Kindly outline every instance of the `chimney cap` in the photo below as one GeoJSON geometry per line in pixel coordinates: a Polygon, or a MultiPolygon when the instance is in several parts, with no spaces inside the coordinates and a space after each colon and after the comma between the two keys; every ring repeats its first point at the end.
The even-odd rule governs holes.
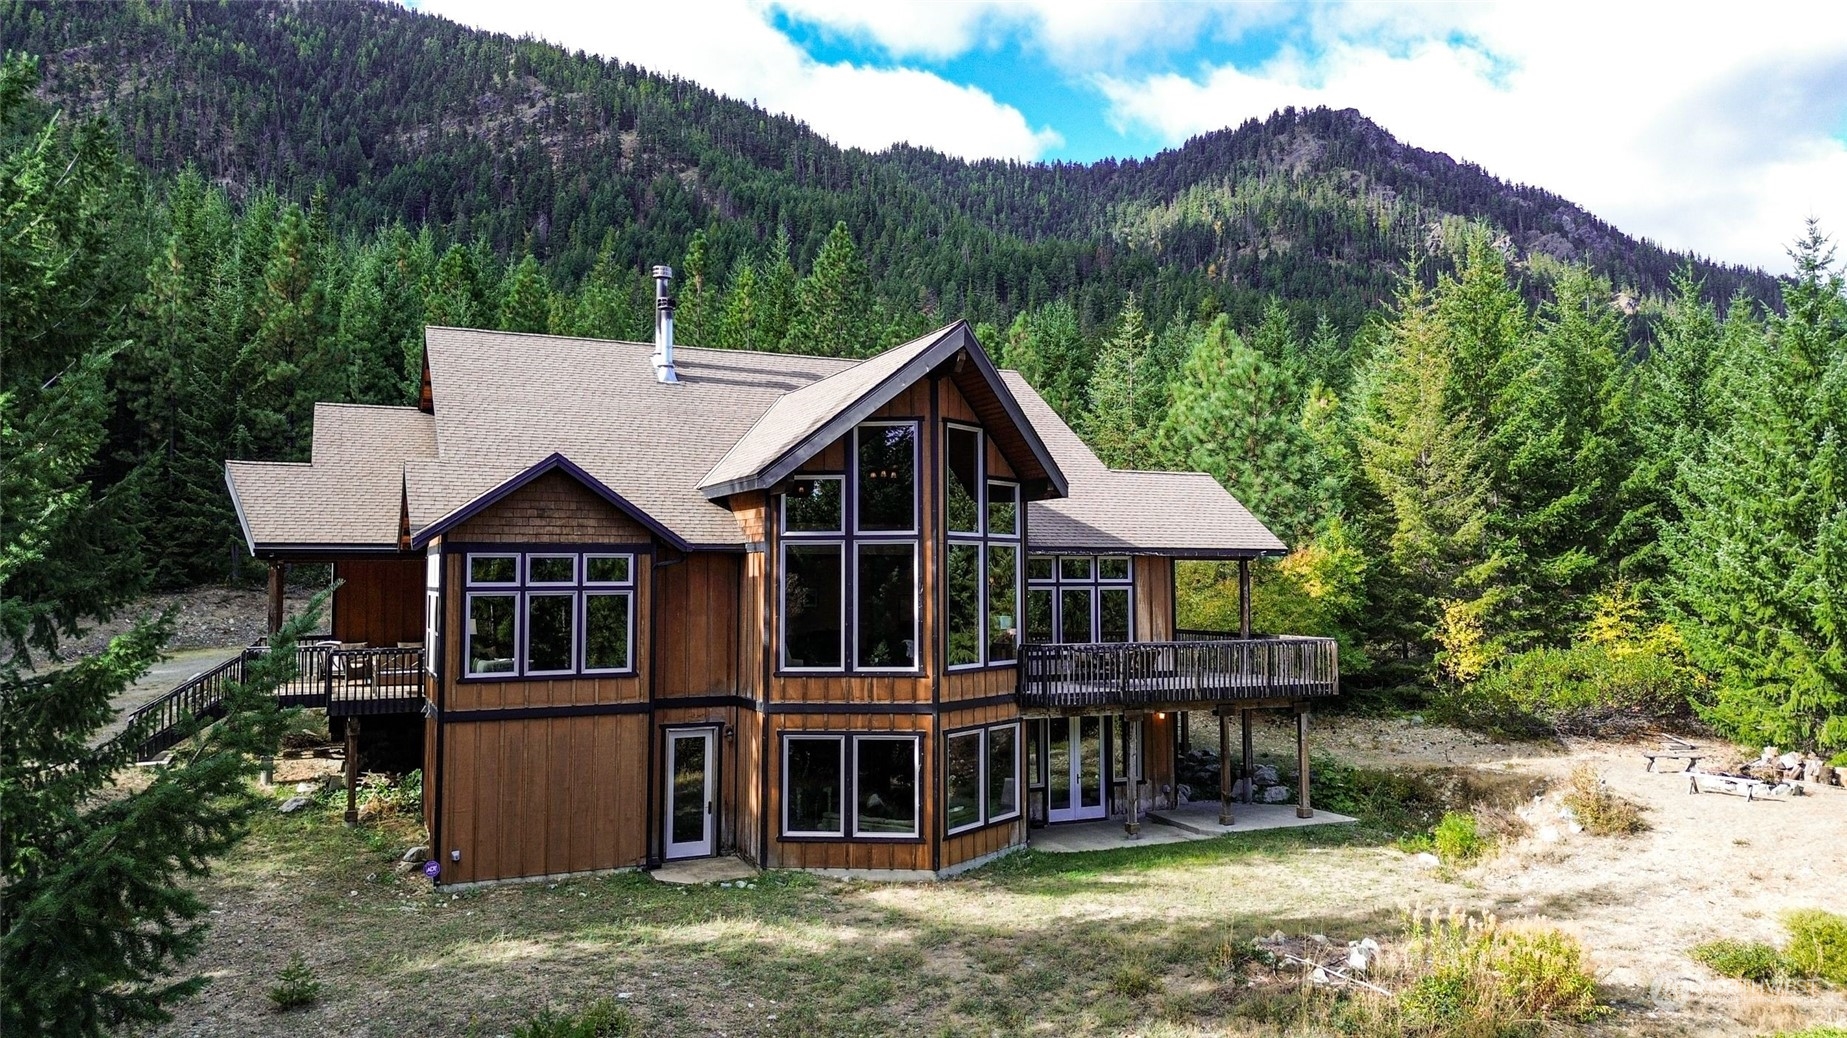
{"type": "Polygon", "coordinates": [[[652,269],[652,276],[656,278],[666,278],[670,279],[674,276],[673,269],[667,265],[655,265],[652,269]]]}

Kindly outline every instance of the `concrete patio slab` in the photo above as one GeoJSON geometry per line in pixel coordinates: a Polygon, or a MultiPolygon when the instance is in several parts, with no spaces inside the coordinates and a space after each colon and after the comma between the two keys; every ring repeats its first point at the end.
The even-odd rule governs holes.
{"type": "Polygon", "coordinates": [[[1308,819],[1296,818],[1294,804],[1235,804],[1233,826],[1219,826],[1217,801],[1184,804],[1178,809],[1151,812],[1145,819],[1138,839],[1127,838],[1121,818],[1090,822],[1059,824],[1029,831],[1028,844],[1034,849],[1054,853],[1067,853],[1119,849],[1128,846],[1157,845],[1216,838],[1220,836],[1261,830],[1355,823],[1355,818],[1319,809],[1308,819]]]}
{"type": "Polygon", "coordinates": [[[1304,827],[1320,825],[1354,823],[1358,819],[1317,808],[1309,819],[1296,817],[1296,806],[1292,803],[1270,804],[1233,804],[1233,825],[1221,826],[1218,821],[1220,804],[1216,801],[1196,801],[1176,808],[1150,811],[1148,817],[1150,821],[1210,836],[1267,829],[1304,827]]]}
{"type": "Polygon", "coordinates": [[[692,885],[752,880],[758,877],[759,870],[735,857],[711,857],[672,862],[665,864],[650,873],[657,881],[673,884],[692,885]]]}

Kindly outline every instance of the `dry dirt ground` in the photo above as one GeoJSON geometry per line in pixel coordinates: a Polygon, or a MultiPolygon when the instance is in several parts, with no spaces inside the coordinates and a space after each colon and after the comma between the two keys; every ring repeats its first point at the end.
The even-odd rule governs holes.
{"type": "MultiPolygon", "coordinates": [[[[1847,913],[1847,790],[1833,789],[1784,803],[1688,794],[1677,776],[1646,773],[1632,744],[1501,745],[1433,725],[1317,718],[1316,750],[1367,765],[1461,767],[1526,790],[1587,760],[1602,768],[1611,787],[1645,806],[1651,829],[1628,839],[1566,834],[1558,844],[1528,837],[1469,869],[1429,868],[1364,828],[1334,827],[1079,855],[1024,854],[954,882],[912,885],[847,884],[771,872],[748,888],[675,888],[632,874],[438,894],[392,870],[399,851],[420,837],[411,821],[386,819],[349,832],[332,806],[289,816],[266,814],[247,843],[202,885],[214,925],[198,967],[213,979],[161,1035],[505,1035],[536,1011],[618,997],[648,1035],[1046,1034],[1163,1036],[1293,1034],[1285,1009],[1260,1007],[1210,965],[1223,945],[1279,930],[1345,940],[1395,934],[1412,906],[1494,911],[1504,918],[1544,917],[1582,939],[1615,1012],[1586,1033],[1662,1036],[1747,1036],[1808,1024],[1847,1025],[1847,992],[1761,990],[1714,975],[1686,956],[1691,945],[1720,936],[1780,941],[1779,912],[1795,906],[1847,913]],[[271,1011],[264,993],[292,953],[300,951],[326,984],[316,1004],[287,1014],[271,1011]],[[1154,974],[1153,990],[1129,990],[1120,980],[1131,967],[1154,974]]],[[[1280,727],[1261,730],[1258,748],[1283,758],[1290,733],[1280,727]]]]}

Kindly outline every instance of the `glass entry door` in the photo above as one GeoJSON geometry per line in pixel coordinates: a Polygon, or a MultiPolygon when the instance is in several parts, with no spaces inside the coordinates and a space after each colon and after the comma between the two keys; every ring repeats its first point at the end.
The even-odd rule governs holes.
{"type": "Polygon", "coordinates": [[[666,737],[666,798],[664,859],[672,859],[708,856],[715,853],[715,732],[709,729],[686,731],[668,731],[666,737]]]}
{"type": "Polygon", "coordinates": [[[1058,717],[1047,719],[1047,794],[1048,822],[1060,822],[1105,818],[1107,813],[1106,784],[1108,774],[1105,718],[1096,716],[1058,717]]]}

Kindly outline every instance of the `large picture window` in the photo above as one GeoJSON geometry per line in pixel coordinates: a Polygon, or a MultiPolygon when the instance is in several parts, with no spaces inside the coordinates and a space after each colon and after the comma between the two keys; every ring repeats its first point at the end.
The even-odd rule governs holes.
{"type": "Polygon", "coordinates": [[[519,553],[469,553],[466,559],[464,676],[473,678],[540,677],[576,674],[620,674],[633,672],[634,555],[550,550],[519,553]]]}
{"type": "Polygon", "coordinates": [[[812,733],[787,733],[783,738],[782,803],[782,835],[797,838],[917,838],[920,834],[918,788],[920,739],[915,735],[812,733]]]}
{"type": "Polygon", "coordinates": [[[987,478],[985,433],[978,428],[951,423],[946,426],[943,481],[945,489],[943,577],[946,599],[946,663],[951,669],[1011,664],[1017,656],[1020,622],[1020,490],[1016,483],[987,478]]]}
{"type": "Polygon", "coordinates": [[[944,740],[944,789],[943,804],[945,832],[950,835],[987,825],[1014,819],[1020,815],[1021,779],[1021,742],[1017,722],[949,733],[944,740]]]}
{"type": "Polygon", "coordinates": [[[845,474],[805,474],[793,480],[779,498],[781,611],[779,629],[781,670],[793,673],[859,671],[916,672],[920,662],[917,491],[918,426],[916,422],[874,421],[859,425],[850,436],[849,469],[845,474]]]}
{"type": "Polygon", "coordinates": [[[1127,642],[1133,639],[1132,606],[1132,565],[1128,556],[1055,556],[1035,555],[1028,558],[1024,632],[1027,641],[1035,643],[1066,643],[1127,642]]]}

